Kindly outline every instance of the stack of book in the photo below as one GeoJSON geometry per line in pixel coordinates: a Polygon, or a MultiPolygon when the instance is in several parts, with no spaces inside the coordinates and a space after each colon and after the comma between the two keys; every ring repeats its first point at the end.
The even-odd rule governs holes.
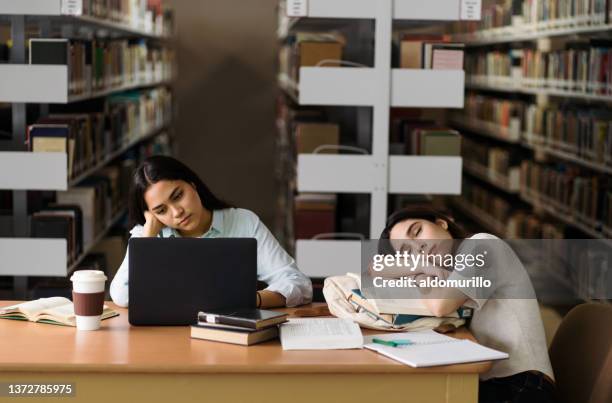
{"type": "Polygon", "coordinates": [[[287,313],[256,309],[239,309],[237,310],[228,310],[205,312],[198,312],[198,323],[191,326],[191,338],[222,342],[243,345],[251,345],[277,338],[279,333],[278,325],[287,321],[287,313]]]}
{"type": "MultiPolygon", "coordinates": [[[[395,327],[399,327],[413,322],[424,317],[432,317],[431,312],[423,303],[421,299],[378,299],[366,298],[363,294],[360,289],[353,289],[352,293],[349,297],[349,301],[358,312],[363,312],[367,314],[375,320],[381,320],[390,325],[395,327]]],[[[473,316],[473,308],[461,307],[454,313],[447,317],[469,319],[473,316]]]]}

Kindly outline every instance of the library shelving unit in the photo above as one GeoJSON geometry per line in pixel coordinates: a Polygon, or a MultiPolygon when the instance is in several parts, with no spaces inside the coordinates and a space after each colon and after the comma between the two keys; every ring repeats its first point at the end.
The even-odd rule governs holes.
{"type": "MultiPolygon", "coordinates": [[[[606,1],[607,11],[599,13],[593,12],[566,18],[552,19],[547,21],[527,22],[525,16],[515,14],[508,20],[511,25],[478,30],[474,32],[453,35],[453,40],[466,43],[466,52],[487,49],[498,50],[505,47],[513,49],[526,47],[544,52],[551,51],[555,41],[566,39],[609,38],[612,33],[612,24],[606,23],[612,14],[606,1]]],[[[498,94],[499,98],[511,97],[516,100],[516,94],[532,99],[531,103],[540,106],[547,106],[556,101],[564,101],[591,106],[598,105],[609,107],[612,102],[610,92],[592,92],[587,88],[583,91],[572,89],[572,85],[564,80],[523,78],[511,71],[511,76],[493,76],[471,75],[467,71],[466,80],[466,89],[473,91],[498,94]]],[[[454,113],[449,120],[453,126],[466,130],[477,136],[484,136],[496,140],[499,146],[514,147],[522,152],[531,153],[534,160],[557,161],[583,167],[598,175],[611,175],[612,166],[551,146],[545,138],[526,131],[525,126],[518,117],[512,118],[508,128],[492,122],[479,120],[465,116],[460,113],[454,113]]],[[[570,227],[589,237],[601,239],[612,237],[612,231],[604,223],[585,216],[559,203],[551,198],[528,189],[521,188],[513,198],[523,203],[537,214],[546,216],[570,227]]],[[[500,228],[505,224],[488,220],[488,212],[473,214],[474,221],[479,222],[484,227],[503,234],[500,228]]],[[[465,202],[453,203],[461,210],[465,212],[474,207],[465,202]]],[[[504,189],[506,193],[516,193],[517,189],[504,189]]],[[[480,176],[482,180],[491,184],[491,179],[480,176]]],[[[473,176],[479,177],[478,173],[468,172],[473,176]]],[[[500,182],[497,187],[504,184],[500,182]]]]}
{"type": "MultiPolygon", "coordinates": [[[[419,24],[424,21],[437,22],[476,19],[480,17],[480,1],[455,0],[287,0],[280,3],[279,12],[285,14],[280,19],[278,34],[282,37],[292,31],[319,29],[332,29],[353,19],[374,20],[374,67],[300,67],[298,83],[285,76],[279,77],[279,85],[300,105],[337,106],[359,106],[372,108],[372,153],[367,155],[299,154],[297,158],[297,192],[370,194],[370,238],[376,239],[386,224],[388,194],[460,194],[462,159],[458,157],[408,156],[389,156],[389,117],[391,107],[422,108],[463,108],[465,71],[458,70],[391,69],[392,30],[394,22],[419,24]]],[[[348,240],[296,240],[296,259],[301,270],[311,277],[324,277],[335,274],[343,274],[350,268],[360,267],[360,242],[348,240]]]]}
{"type": "Polygon", "coordinates": [[[90,34],[99,32],[105,38],[136,38],[158,41],[166,46],[168,37],[157,29],[139,20],[134,20],[128,25],[83,14],[82,0],[0,0],[0,21],[10,24],[12,44],[9,63],[0,65],[0,102],[12,104],[12,140],[0,142],[0,182],[0,189],[13,191],[12,237],[0,238],[0,276],[14,276],[14,291],[16,297],[26,297],[28,276],[64,277],[74,270],[110,229],[124,217],[127,210],[125,206],[117,209],[88,245],[83,245],[83,252],[68,265],[67,243],[65,239],[30,238],[27,191],[56,191],[67,190],[100,171],[114,160],[142,143],[169,131],[170,122],[147,122],[144,132],[133,136],[118,149],[104,156],[103,160],[74,178],[68,178],[67,153],[43,152],[25,152],[26,120],[26,104],[40,104],[41,117],[48,113],[50,104],[65,104],[99,98],[129,90],[167,86],[171,84],[171,77],[160,78],[158,73],[147,74],[133,82],[101,91],[92,91],[77,95],[71,95],[69,89],[68,65],[29,65],[26,59],[26,28],[28,23],[37,24],[43,36],[50,34],[51,25],[60,26],[70,32],[85,30],[90,34]]]}

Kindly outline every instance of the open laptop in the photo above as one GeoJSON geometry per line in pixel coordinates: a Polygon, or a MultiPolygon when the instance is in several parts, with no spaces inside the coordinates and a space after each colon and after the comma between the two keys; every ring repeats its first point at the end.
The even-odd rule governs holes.
{"type": "Polygon", "coordinates": [[[255,308],[256,302],[257,272],[257,241],[252,238],[130,238],[129,243],[129,322],[133,325],[187,325],[196,323],[198,311],[240,308],[255,308]]]}

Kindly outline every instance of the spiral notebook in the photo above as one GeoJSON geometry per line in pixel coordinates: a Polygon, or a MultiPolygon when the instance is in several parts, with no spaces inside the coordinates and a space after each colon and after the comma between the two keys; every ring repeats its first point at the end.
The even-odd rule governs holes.
{"type": "Polygon", "coordinates": [[[457,339],[437,333],[432,330],[410,332],[365,336],[364,347],[404,364],[414,367],[425,367],[505,359],[510,356],[506,353],[489,348],[468,340],[457,339]],[[409,341],[413,344],[396,347],[388,346],[371,342],[375,338],[389,341],[398,340],[409,341]]]}

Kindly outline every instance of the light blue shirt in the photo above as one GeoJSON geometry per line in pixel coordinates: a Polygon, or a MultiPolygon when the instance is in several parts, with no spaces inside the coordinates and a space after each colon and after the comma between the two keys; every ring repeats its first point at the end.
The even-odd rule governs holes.
{"type": "MultiPolygon", "coordinates": [[[[246,209],[234,208],[212,211],[212,220],[211,227],[201,238],[238,237],[255,238],[257,242],[257,269],[258,279],[268,284],[267,290],[279,293],[285,297],[287,306],[291,307],[311,302],[312,298],[312,284],[309,278],[299,271],[294,259],[283,249],[269,230],[260,220],[256,214],[246,209]]],[[[124,307],[128,306],[129,262],[129,249],[110,286],[110,296],[116,304],[124,307]]],[[[174,228],[164,227],[157,237],[181,237],[174,228]]],[[[138,224],[130,232],[133,237],[142,237],[144,227],[138,224]]]]}

